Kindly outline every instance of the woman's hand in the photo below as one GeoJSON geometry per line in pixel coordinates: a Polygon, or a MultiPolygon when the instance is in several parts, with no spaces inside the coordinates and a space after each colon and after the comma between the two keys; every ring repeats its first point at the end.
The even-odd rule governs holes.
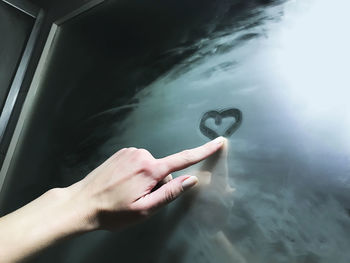
{"type": "Polygon", "coordinates": [[[182,192],[196,184],[198,179],[193,176],[182,176],[172,179],[171,173],[188,167],[208,157],[220,149],[224,142],[224,138],[220,137],[215,140],[194,149],[188,150],[160,159],[156,159],[147,151],[143,149],[130,148],[122,149],[112,156],[82,180],[66,188],[58,188],[50,190],[25,206],[5,216],[0,219],[0,262],[19,262],[64,239],[86,232],[99,229],[116,229],[148,217],[155,211],[178,197],[182,192]]]}
{"type": "Polygon", "coordinates": [[[67,189],[75,194],[74,200],[87,208],[86,216],[87,222],[91,223],[91,229],[108,229],[112,230],[133,223],[150,216],[153,212],[177,198],[184,191],[190,188],[196,184],[198,180],[195,176],[184,175],[173,179],[171,173],[188,167],[206,158],[218,150],[223,144],[224,138],[221,137],[200,147],[185,151],[160,159],[155,159],[146,149],[126,148],[119,151],[112,156],[101,165],[89,174],[86,178],[67,189]]]}

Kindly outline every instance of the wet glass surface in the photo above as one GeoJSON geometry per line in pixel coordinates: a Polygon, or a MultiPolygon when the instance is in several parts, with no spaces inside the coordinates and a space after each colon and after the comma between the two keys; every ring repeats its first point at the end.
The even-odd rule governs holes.
{"type": "MultiPolygon", "coordinates": [[[[39,97],[43,103],[37,110],[21,152],[38,155],[37,165],[45,163],[41,176],[50,185],[66,185],[79,179],[120,148],[131,146],[146,148],[157,158],[209,141],[207,134],[200,129],[202,117],[208,112],[238,109],[242,115],[241,123],[229,137],[228,147],[218,155],[185,172],[199,175],[201,183],[197,190],[181,198],[145,223],[118,233],[91,233],[52,250],[40,258],[43,262],[54,255],[57,262],[113,262],[270,262],[349,262],[350,229],[349,204],[350,163],[349,66],[348,2],[344,0],[332,2],[321,0],[301,1],[226,1],[178,2],[166,1],[156,7],[153,1],[145,1],[138,5],[124,2],[99,9],[72,22],[62,30],[44,85],[46,89],[39,97]],[[38,125],[42,128],[39,149],[44,149],[45,155],[32,149],[29,141],[39,141],[39,135],[33,133],[38,125]]],[[[222,135],[238,119],[223,115],[220,123],[214,117],[205,119],[205,126],[222,135]]],[[[28,168],[27,173],[37,172],[38,168],[28,168]]],[[[12,173],[21,174],[19,168],[12,173]]]]}

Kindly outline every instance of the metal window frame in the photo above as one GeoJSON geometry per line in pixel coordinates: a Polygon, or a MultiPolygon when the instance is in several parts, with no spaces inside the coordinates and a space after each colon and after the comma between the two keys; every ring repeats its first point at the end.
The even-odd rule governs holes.
{"type": "Polygon", "coordinates": [[[12,113],[19,93],[21,89],[24,78],[33,52],[36,41],[38,37],[43,20],[44,15],[44,11],[34,6],[28,2],[24,1],[12,0],[0,0],[3,2],[8,4],[22,12],[30,16],[36,20],[34,24],[25,48],[18,67],[13,80],[2,111],[0,117],[0,142],[2,141],[7,127],[12,113]]]}
{"type": "Polygon", "coordinates": [[[1,1],[6,3],[21,11],[30,16],[36,19],[37,18],[40,11],[40,9],[29,2],[28,1],[18,0],[1,0],[1,1]]]}
{"type": "MultiPolygon", "coordinates": [[[[105,0],[92,0],[73,11],[53,22],[33,78],[22,108],[3,163],[0,172],[0,195],[4,187],[5,179],[8,175],[16,155],[16,153],[23,139],[21,135],[25,134],[25,131],[31,118],[30,117],[33,113],[33,109],[36,103],[36,99],[42,88],[41,85],[44,78],[47,65],[49,65],[51,56],[54,51],[55,42],[58,38],[61,26],[62,26],[67,22],[107,1],[105,0]]],[[[17,96],[23,79],[34,44],[40,28],[43,16],[42,11],[38,11],[36,18],[36,22],[23,57],[24,61],[22,66],[22,60],[18,72],[17,72],[13,86],[13,92],[12,99],[9,99],[9,109],[6,114],[7,118],[4,120],[0,120],[0,142],[3,134],[1,121],[8,123],[17,96]]],[[[32,9],[21,6],[15,6],[20,10],[25,9],[27,14],[33,14],[32,9]]],[[[14,5],[19,2],[25,2],[21,0],[1,0],[8,3],[10,2],[14,5]]],[[[12,85],[11,87],[10,93],[12,90],[12,85]]]]}
{"type": "MultiPolygon", "coordinates": [[[[3,142],[5,132],[7,128],[16,103],[17,99],[22,87],[24,79],[25,78],[29,63],[30,63],[36,42],[39,36],[44,18],[44,11],[27,1],[17,0],[0,0],[4,3],[9,5],[21,12],[29,16],[35,20],[34,24],[26,44],[22,55],[13,80],[10,86],[9,92],[6,98],[0,117],[0,142],[3,142]]],[[[4,177],[0,171],[0,192],[4,177]]]]}

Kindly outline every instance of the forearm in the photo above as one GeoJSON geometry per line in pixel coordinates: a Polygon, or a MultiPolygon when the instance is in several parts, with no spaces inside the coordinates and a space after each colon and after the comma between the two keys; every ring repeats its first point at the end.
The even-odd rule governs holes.
{"type": "Polygon", "coordinates": [[[0,218],[0,262],[17,262],[27,258],[46,248],[64,239],[83,233],[97,229],[107,229],[112,230],[132,224],[148,217],[157,210],[173,200],[197,183],[198,179],[193,176],[184,175],[166,181],[165,178],[172,178],[171,173],[188,167],[205,159],[220,149],[225,141],[223,137],[217,139],[204,145],[159,159],[155,159],[149,152],[143,149],[125,148],[117,152],[82,180],[67,188],[54,189],[47,192],[27,205],[10,214],[0,218]]]}
{"type": "Polygon", "coordinates": [[[90,222],[88,215],[90,214],[86,205],[79,204],[79,199],[74,193],[71,188],[57,188],[49,191],[25,206],[12,213],[0,218],[0,262],[18,262],[58,242],[63,239],[92,230],[96,227],[90,222]]]}

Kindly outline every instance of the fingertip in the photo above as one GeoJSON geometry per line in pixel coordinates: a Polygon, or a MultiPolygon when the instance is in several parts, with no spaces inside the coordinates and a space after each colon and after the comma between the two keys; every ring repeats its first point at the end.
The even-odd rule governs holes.
{"type": "Polygon", "coordinates": [[[219,145],[223,145],[226,140],[227,139],[222,136],[217,137],[216,139],[212,140],[212,142],[218,144],[219,145]]]}
{"type": "Polygon", "coordinates": [[[221,148],[226,149],[227,149],[229,145],[228,140],[227,138],[224,138],[223,143],[222,142],[221,148]]]}
{"type": "Polygon", "coordinates": [[[190,176],[182,182],[182,186],[183,190],[186,190],[191,188],[197,184],[198,182],[198,178],[195,176],[190,176]]]}

